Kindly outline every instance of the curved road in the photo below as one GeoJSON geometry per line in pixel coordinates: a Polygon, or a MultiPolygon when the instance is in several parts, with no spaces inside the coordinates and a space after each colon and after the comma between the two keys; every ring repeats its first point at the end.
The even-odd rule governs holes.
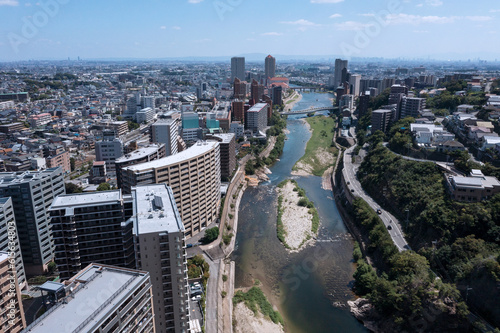
{"type": "Polygon", "coordinates": [[[351,191],[353,195],[361,198],[367,202],[374,211],[380,209],[382,213],[378,215],[382,220],[387,228],[391,227],[391,230],[388,230],[389,234],[399,251],[404,251],[410,248],[404,237],[399,221],[391,214],[379,206],[363,189],[356,175],[360,164],[352,163],[353,150],[356,146],[353,146],[344,152],[344,176],[349,190],[353,189],[354,192],[351,191]]]}

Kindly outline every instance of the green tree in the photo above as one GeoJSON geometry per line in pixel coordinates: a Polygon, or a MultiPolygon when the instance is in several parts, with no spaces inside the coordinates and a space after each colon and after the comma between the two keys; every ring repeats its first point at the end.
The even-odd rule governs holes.
{"type": "Polygon", "coordinates": [[[111,185],[107,183],[102,183],[97,187],[97,191],[106,191],[111,190],[111,185]]]}
{"type": "Polygon", "coordinates": [[[72,183],[65,183],[65,186],[66,194],[81,193],[83,192],[83,189],[80,187],[72,183]]]}
{"type": "Polygon", "coordinates": [[[207,229],[203,238],[201,239],[202,243],[206,244],[210,243],[214,241],[218,238],[219,234],[219,228],[217,227],[212,227],[214,228],[207,229]]]}

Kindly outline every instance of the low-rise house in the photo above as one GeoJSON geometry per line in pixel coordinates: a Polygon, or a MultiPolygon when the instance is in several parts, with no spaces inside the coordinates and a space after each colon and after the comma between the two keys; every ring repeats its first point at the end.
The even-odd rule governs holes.
{"type": "Polygon", "coordinates": [[[447,186],[452,199],[459,201],[470,202],[477,202],[491,198],[495,194],[500,192],[500,182],[494,177],[484,176],[481,170],[473,169],[471,172],[469,177],[453,176],[449,176],[446,178],[447,182],[447,186]]]}

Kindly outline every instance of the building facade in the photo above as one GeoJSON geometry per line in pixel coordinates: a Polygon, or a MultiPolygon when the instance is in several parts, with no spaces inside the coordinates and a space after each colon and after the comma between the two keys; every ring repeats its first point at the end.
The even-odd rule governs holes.
{"type": "Polygon", "coordinates": [[[267,125],[268,103],[257,103],[249,109],[246,113],[245,127],[253,131],[254,133],[263,132],[267,125]]]}
{"type": "Polygon", "coordinates": [[[232,58],[231,59],[231,82],[234,82],[234,78],[236,77],[242,81],[246,80],[245,79],[245,58],[243,57],[234,57],[232,58]]]}
{"type": "Polygon", "coordinates": [[[26,287],[27,283],[22,256],[21,249],[19,243],[19,237],[16,225],[16,223],[11,197],[0,198],[0,251],[4,251],[8,253],[10,257],[15,260],[10,264],[14,264],[17,277],[17,282],[20,289],[24,289],[26,287]]]}
{"type": "Polygon", "coordinates": [[[140,332],[149,333],[155,333],[152,288],[149,272],[97,264],[91,264],[74,276],[63,285],[65,296],[33,323],[26,328],[26,332],[35,333],[75,332],[101,333],[105,332],[122,333],[140,332]]]}
{"type": "Polygon", "coordinates": [[[270,55],[268,55],[265,59],[265,78],[272,78],[276,76],[275,74],[276,68],[276,59],[270,55]]]}
{"type": "Polygon", "coordinates": [[[190,237],[198,233],[216,219],[220,202],[220,150],[218,142],[199,142],[190,148],[175,155],[170,156],[157,160],[123,168],[123,183],[122,190],[126,193],[131,193],[133,186],[164,183],[172,188],[173,194],[186,231],[186,237],[190,237]]]}
{"type": "Polygon", "coordinates": [[[154,123],[151,127],[151,141],[154,143],[158,143],[165,144],[165,148],[166,156],[174,155],[178,152],[177,141],[179,136],[178,123],[177,119],[161,119],[154,123]]]}
{"type": "Polygon", "coordinates": [[[117,137],[113,131],[103,131],[103,140],[95,143],[96,161],[102,161],[106,162],[107,167],[108,171],[115,171],[115,160],[123,156],[124,151],[123,146],[123,142],[117,137]]]}
{"type": "Polygon", "coordinates": [[[185,247],[184,227],[178,212],[172,190],[165,184],[141,186],[132,189],[133,213],[132,217],[134,228],[134,238],[138,265],[141,269],[149,272],[153,286],[152,290],[154,305],[156,332],[189,332],[189,321],[190,315],[186,252],[185,247]]]}
{"type": "Polygon", "coordinates": [[[50,216],[48,211],[55,197],[65,193],[65,189],[62,169],[59,167],[36,172],[0,173],[0,197],[11,197],[12,201],[24,266],[27,275],[42,275],[47,269],[48,263],[54,259],[54,245],[51,233],[50,216]]]}
{"type": "MultiPolygon", "coordinates": [[[[166,156],[166,145],[162,143],[157,144],[153,144],[147,147],[142,148],[138,149],[115,160],[115,165],[117,180],[117,184],[118,188],[122,188],[123,182],[123,169],[129,166],[157,160],[166,156]]],[[[174,146],[177,148],[177,141],[174,146]]]]}
{"type": "Polygon", "coordinates": [[[98,263],[129,268],[135,268],[135,260],[132,235],[132,223],[126,223],[131,214],[131,207],[125,201],[120,190],[98,192],[61,195],[56,198],[49,210],[55,247],[55,260],[62,279],[69,278],[91,263],[98,263]]]}
{"type": "Polygon", "coordinates": [[[10,256],[8,252],[0,251],[0,307],[2,315],[0,317],[0,332],[5,333],[18,333],[26,327],[26,324],[20,289],[15,270],[11,267],[11,260],[15,258],[10,256]]]}
{"type": "Polygon", "coordinates": [[[225,133],[221,134],[207,135],[207,140],[211,140],[218,141],[220,145],[220,155],[221,175],[221,179],[228,181],[236,167],[236,155],[235,151],[236,147],[236,141],[234,133],[225,133]]]}

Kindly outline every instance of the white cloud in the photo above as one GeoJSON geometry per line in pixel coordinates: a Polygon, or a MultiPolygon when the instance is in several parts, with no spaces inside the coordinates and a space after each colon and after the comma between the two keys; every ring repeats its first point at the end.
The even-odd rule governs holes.
{"type": "Polygon", "coordinates": [[[345,0],[311,0],[311,3],[320,4],[333,4],[342,2],[345,0]]]}
{"type": "Polygon", "coordinates": [[[166,26],[160,26],[161,31],[162,30],[165,30],[166,28],[166,26]]]}
{"type": "Polygon", "coordinates": [[[211,42],[212,40],[213,39],[205,38],[204,39],[196,40],[193,42],[200,43],[211,42]]]}
{"type": "Polygon", "coordinates": [[[335,24],[337,30],[348,31],[357,31],[362,30],[374,24],[370,23],[365,23],[353,21],[346,21],[346,22],[335,24]]]}
{"type": "Polygon", "coordinates": [[[448,17],[444,16],[425,16],[406,14],[400,13],[402,14],[390,14],[385,17],[386,22],[390,24],[411,24],[415,25],[424,24],[446,24],[456,22],[454,21],[460,17],[452,16],[448,17]]]}
{"type": "Polygon", "coordinates": [[[364,13],[362,14],[358,14],[359,16],[368,17],[375,17],[375,14],[373,13],[364,13]]]}
{"type": "Polygon", "coordinates": [[[333,18],[338,18],[342,17],[342,15],[337,13],[332,15],[328,18],[335,19],[333,18]]]}
{"type": "Polygon", "coordinates": [[[177,26],[173,26],[172,29],[175,30],[181,30],[181,27],[177,26]]]}
{"type": "Polygon", "coordinates": [[[440,0],[426,0],[426,4],[432,6],[436,7],[439,6],[443,5],[443,2],[440,0]]]}
{"type": "Polygon", "coordinates": [[[492,17],[488,16],[466,16],[465,18],[472,21],[481,22],[489,21],[493,19],[492,17]]]}
{"type": "Polygon", "coordinates": [[[318,24],[316,24],[307,20],[303,19],[298,19],[300,20],[292,21],[283,21],[279,23],[284,24],[295,25],[304,26],[318,26],[318,24]]]}
{"type": "Polygon", "coordinates": [[[499,13],[500,11],[500,9],[492,9],[488,12],[493,13],[499,13]]]}
{"type": "Polygon", "coordinates": [[[425,30],[413,30],[414,33],[428,33],[431,31],[425,30]]]}
{"type": "Polygon", "coordinates": [[[19,4],[18,0],[0,0],[0,6],[18,6],[19,4]]]}
{"type": "Polygon", "coordinates": [[[260,34],[263,36],[279,36],[283,35],[283,33],[273,32],[267,32],[265,33],[260,34]]]}
{"type": "Polygon", "coordinates": [[[204,0],[188,0],[188,2],[192,4],[196,4],[201,2],[204,0]]]}

